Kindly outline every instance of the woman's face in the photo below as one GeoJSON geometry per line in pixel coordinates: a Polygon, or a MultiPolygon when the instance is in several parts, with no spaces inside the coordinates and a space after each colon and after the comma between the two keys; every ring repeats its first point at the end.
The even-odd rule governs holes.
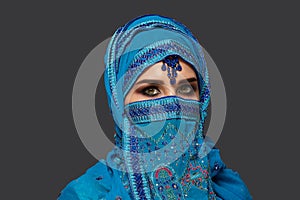
{"type": "Polygon", "coordinates": [[[179,62],[182,67],[182,71],[177,71],[176,84],[171,85],[170,80],[167,75],[167,71],[161,71],[162,62],[159,62],[151,66],[141,74],[125,98],[125,105],[134,102],[138,101],[154,99],[163,97],[168,96],[176,96],[187,99],[199,100],[199,92],[197,76],[191,66],[183,60],[179,60],[179,62]]]}

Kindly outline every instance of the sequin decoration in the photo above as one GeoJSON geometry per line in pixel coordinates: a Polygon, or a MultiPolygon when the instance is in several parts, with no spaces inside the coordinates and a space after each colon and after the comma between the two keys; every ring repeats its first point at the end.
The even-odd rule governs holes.
{"type": "Polygon", "coordinates": [[[178,183],[176,178],[175,173],[170,167],[160,167],[156,170],[155,170],[153,174],[154,186],[156,188],[157,194],[162,200],[183,200],[181,185],[178,183]]]}
{"type": "Polygon", "coordinates": [[[175,84],[176,83],[177,71],[181,71],[182,69],[181,65],[179,63],[179,56],[175,55],[170,55],[172,56],[168,56],[164,59],[163,60],[163,64],[161,68],[163,72],[167,70],[167,75],[170,80],[171,85],[175,84]]]}

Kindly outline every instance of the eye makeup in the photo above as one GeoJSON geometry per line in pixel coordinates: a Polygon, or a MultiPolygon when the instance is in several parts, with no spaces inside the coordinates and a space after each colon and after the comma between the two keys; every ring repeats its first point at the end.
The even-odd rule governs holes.
{"type": "MultiPolygon", "coordinates": [[[[163,91],[168,89],[169,88],[164,88],[165,86],[163,85],[151,84],[147,84],[144,86],[139,87],[136,91],[137,93],[150,98],[158,96],[163,93],[163,91]]],[[[174,95],[177,95],[183,97],[189,97],[196,96],[197,90],[198,90],[197,83],[182,83],[174,88],[175,90],[174,95]]]]}
{"type": "Polygon", "coordinates": [[[139,93],[143,94],[144,95],[149,97],[153,97],[159,95],[161,93],[157,86],[153,85],[149,85],[151,86],[146,86],[141,88],[139,91],[139,93]]]}
{"type": "Polygon", "coordinates": [[[196,94],[197,90],[197,85],[186,83],[188,84],[183,84],[179,86],[176,90],[176,94],[182,96],[180,95],[187,96],[192,96],[196,94]]]}

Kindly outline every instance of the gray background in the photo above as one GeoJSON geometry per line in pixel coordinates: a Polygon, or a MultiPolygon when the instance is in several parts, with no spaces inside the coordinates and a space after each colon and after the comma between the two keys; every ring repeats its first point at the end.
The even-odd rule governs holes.
{"type": "MultiPolygon", "coordinates": [[[[156,13],[175,18],[189,27],[212,57],[220,70],[225,84],[228,100],[227,116],[223,132],[217,145],[221,150],[221,155],[227,166],[238,171],[255,199],[287,199],[296,197],[299,175],[298,137],[299,111],[298,101],[299,69],[299,7],[288,2],[278,3],[271,1],[213,1],[159,1],[63,1],[20,1],[8,3],[2,2],[1,9],[1,141],[1,199],[55,199],[60,191],[68,182],[81,175],[87,169],[97,162],[87,151],[77,135],[73,121],[71,103],[73,82],[77,71],[86,55],[98,44],[112,35],[116,28],[133,18],[143,14],[156,13]]],[[[107,99],[101,98],[98,103],[102,104],[107,99]]]]}

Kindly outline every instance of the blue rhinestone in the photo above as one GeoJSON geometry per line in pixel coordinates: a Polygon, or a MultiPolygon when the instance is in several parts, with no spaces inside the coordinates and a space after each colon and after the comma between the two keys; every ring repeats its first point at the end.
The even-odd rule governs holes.
{"type": "Polygon", "coordinates": [[[214,169],[216,170],[220,170],[218,169],[220,168],[218,163],[216,162],[214,165],[214,169]]]}
{"type": "Polygon", "coordinates": [[[176,79],[175,78],[171,78],[170,81],[171,85],[174,85],[176,83],[176,79]]]}
{"type": "Polygon", "coordinates": [[[182,69],[181,65],[178,64],[177,69],[179,71],[183,70],[182,69]]]}
{"type": "Polygon", "coordinates": [[[166,67],[165,63],[164,63],[161,68],[163,70],[161,71],[166,71],[166,67]]]}
{"type": "Polygon", "coordinates": [[[159,191],[162,191],[163,189],[162,185],[161,187],[160,185],[158,188],[159,191]]]}

